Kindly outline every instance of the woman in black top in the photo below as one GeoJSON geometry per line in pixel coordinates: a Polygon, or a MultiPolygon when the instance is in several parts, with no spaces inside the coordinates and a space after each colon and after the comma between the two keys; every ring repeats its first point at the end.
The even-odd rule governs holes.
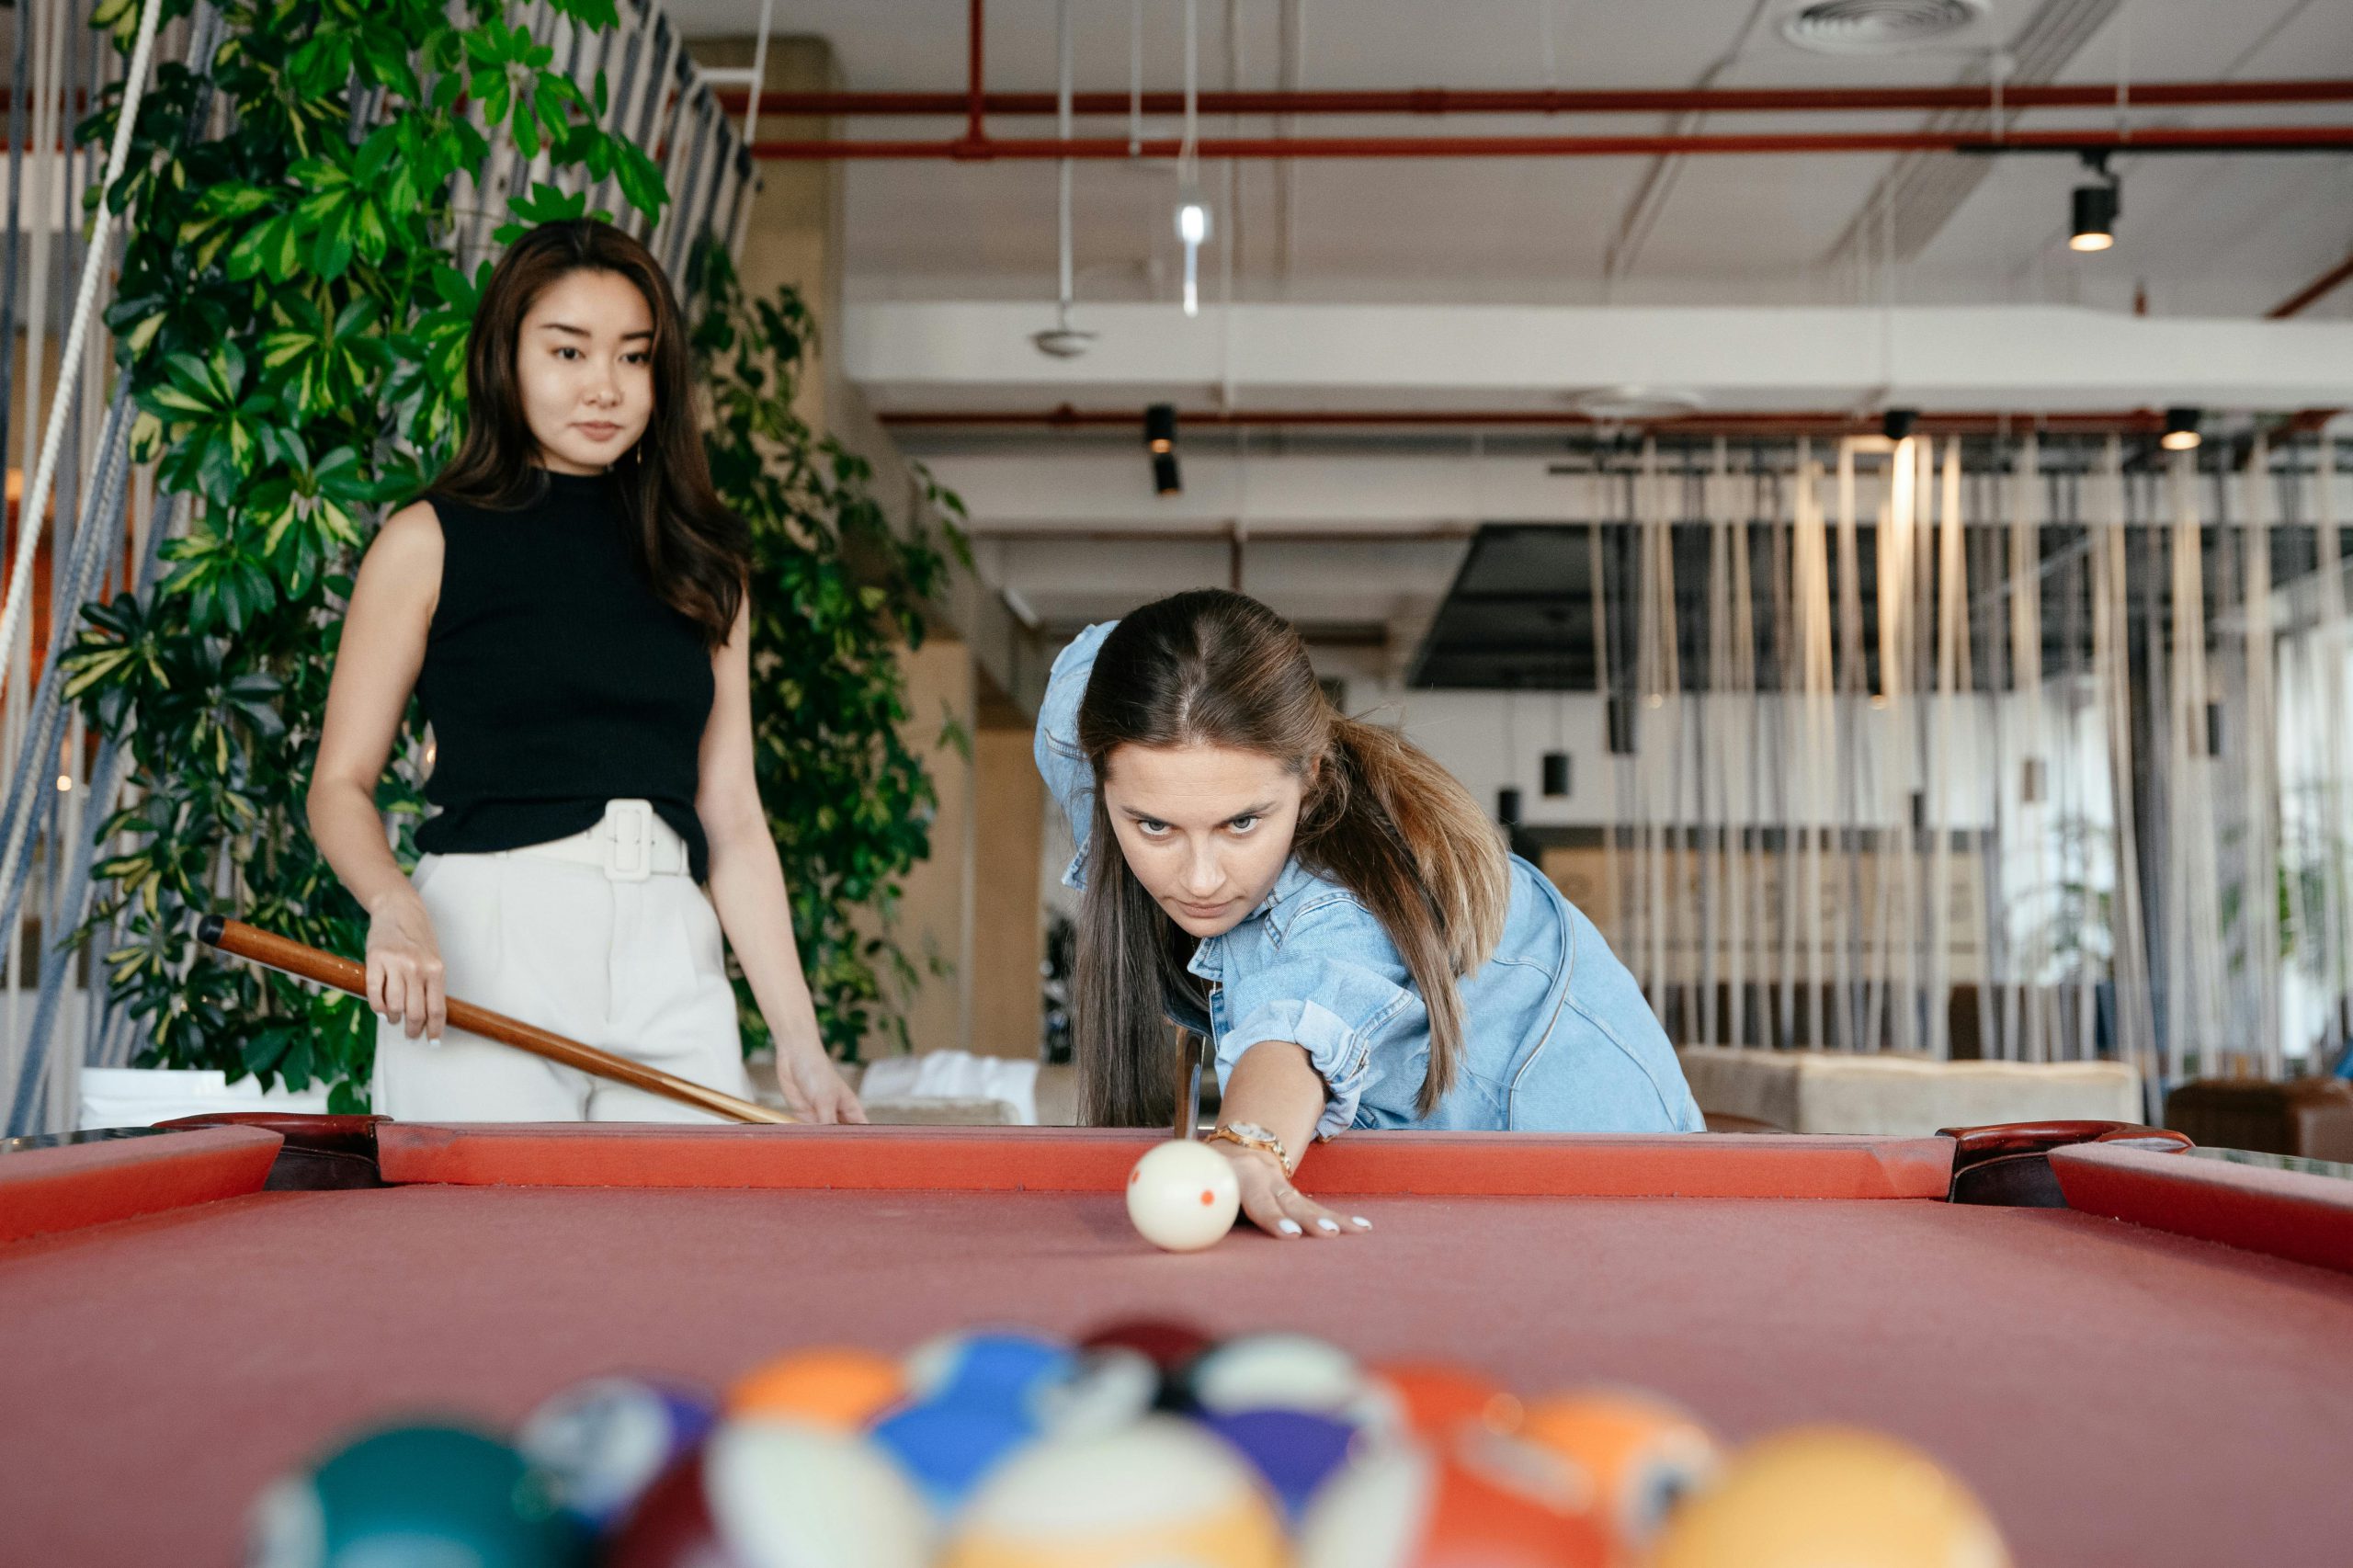
{"type": "Polygon", "coordinates": [[[673,1119],[696,1113],[446,1028],[446,991],[730,1091],[745,1092],[733,992],[722,967],[722,925],[777,1042],[779,1081],[793,1109],[819,1122],[865,1119],[823,1048],[793,937],[787,891],[755,782],[748,692],[748,534],[712,492],[693,408],[683,325],[666,278],[645,248],[608,224],[581,220],[542,226],[516,242],[492,274],[468,342],[468,426],[459,454],[421,499],[388,518],[358,573],[334,674],[308,814],[322,852],[371,915],[367,957],[369,996],[380,1017],[377,1109],[427,1119],[673,1119]],[[434,728],[422,861],[412,883],[392,856],[373,796],[412,692],[434,728]]]}

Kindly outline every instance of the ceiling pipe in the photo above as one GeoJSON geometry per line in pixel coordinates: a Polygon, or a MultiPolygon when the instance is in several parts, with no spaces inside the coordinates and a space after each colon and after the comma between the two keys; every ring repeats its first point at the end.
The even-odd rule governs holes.
{"type": "Polygon", "coordinates": [[[2266,319],[2279,320],[2295,316],[2353,278],[2353,253],[2349,253],[2343,261],[2265,312],[2266,319]]]}
{"type": "MultiPolygon", "coordinates": [[[[1848,88],[1466,89],[1438,87],[1360,90],[1204,92],[1199,97],[1203,115],[1386,115],[1858,112],[1966,109],[2114,108],[2120,92],[2114,84],[2007,85],[1999,89],[1942,85],[1848,88]]],[[[2130,101],[2139,108],[2353,102],[2353,79],[2292,79],[2235,82],[2193,81],[2131,85],[2130,101]]],[[[814,91],[763,95],[774,113],[819,117],[973,117],[972,88],[962,94],[930,92],[814,91]]],[[[986,113],[1003,118],[1045,118],[1056,114],[1055,94],[999,91],[982,95],[986,113]]],[[[1134,106],[1128,92],[1077,92],[1073,112],[1088,116],[1126,117],[1134,106]]],[[[1155,92],[1141,95],[1141,113],[1171,116],[1183,112],[1181,93],[1155,92]]],[[[727,86],[718,96],[732,109],[740,108],[745,90],[727,86]]]]}
{"type": "MultiPolygon", "coordinates": [[[[1611,420],[1572,410],[1203,410],[1180,413],[1186,428],[1518,428],[1579,431],[1622,429],[1680,435],[1880,435],[1883,415],[1844,411],[1750,411],[1697,414],[1655,419],[1611,420]]],[[[2162,409],[2034,413],[1990,411],[1919,412],[1913,429],[1920,435],[1995,435],[2032,430],[2073,434],[2156,435],[2165,425],[2162,409]]],[[[903,411],[880,413],[880,423],[892,428],[1030,429],[1140,429],[1144,415],[1135,410],[1080,409],[1065,404],[1050,410],[903,411]]]]}
{"type": "MultiPolygon", "coordinates": [[[[1853,154],[1899,153],[1949,153],[1991,155],[2025,153],[2340,153],[2353,148],[2353,125],[2009,131],[2002,135],[1926,131],[1893,132],[1552,137],[1204,138],[1195,145],[1198,157],[1213,160],[1270,158],[1392,159],[1758,154],[1853,154]]],[[[1176,157],[1182,145],[1177,138],[1147,139],[1139,145],[1121,138],[939,140],[790,140],[756,142],[751,149],[756,158],[779,162],[881,161],[1051,161],[1067,158],[1099,161],[1176,157]]]]}
{"type": "Polygon", "coordinates": [[[976,148],[985,143],[984,116],[987,108],[983,70],[984,0],[970,0],[968,21],[968,85],[964,108],[967,115],[966,142],[976,148]]]}

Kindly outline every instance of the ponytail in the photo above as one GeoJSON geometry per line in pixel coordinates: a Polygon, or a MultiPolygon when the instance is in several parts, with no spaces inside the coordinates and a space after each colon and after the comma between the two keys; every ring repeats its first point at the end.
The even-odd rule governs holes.
{"type": "Polygon", "coordinates": [[[1463,1015],[1456,979],[1483,966],[1500,941],[1508,906],[1510,875],[1500,835],[1462,785],[1427,756],[1390,730],[1336,714],[1317,790],[1301,826],[1295,850],[1304,860],[1353,892],[1376,916],[1400,954],[1424,1003],[1430,1037],[1429,1062],[1417,1101],[1421,1115],[1430,1114],[1457,1081],[1463,1047],[1463,1015]]]}

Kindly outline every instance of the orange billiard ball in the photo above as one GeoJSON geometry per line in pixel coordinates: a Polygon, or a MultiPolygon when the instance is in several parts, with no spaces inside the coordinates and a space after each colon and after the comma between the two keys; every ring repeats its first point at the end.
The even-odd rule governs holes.
{"type": "Polygon", "coordinates": [[[820,1346],[793,1351],[766,1362],[736,1381],[727,1392],[724,1415],[733,1420],[786,1417],[839,1432],[860,1429],[904,1396],[904,1375],[898,1360],[873,1351],[846,1346],[820,1346]]]}
{"type": "Polygon", "coordinates": [[[1620,1561],[1632,1561],[1654,1539],[1664,1522],[1686,1496],[1707,1483],[1721,1467],[1720,1448],[1714,1436],[1687,1411],[1658,1396],[1637,1390],[1593,1389],[1560,1393],[1528,1403],[1519,1426],[1520,1437],[1569,1460],[1592,1479],[1596,1515],[1620,1561]]]}

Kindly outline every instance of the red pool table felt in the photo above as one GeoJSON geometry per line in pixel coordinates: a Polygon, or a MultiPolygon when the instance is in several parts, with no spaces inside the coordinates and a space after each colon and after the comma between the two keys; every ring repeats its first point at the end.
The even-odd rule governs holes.
{"type": "Polygon", "coordinates": [[[1124,1314],[1180,1314],[1218,1334],[1288,1326],[1322,1334],[1367,1359],[1455,1358],[1532,1393],[1594,1381],[1647,1386],[1687,1403],[1734,1441],[1800,1421],[1862,1422],[1923,1445],[1985,1498],[2024,1565],[2343,1564],[2353,1542],[2353,1210],[2344,1184],[2121,1148],[2062,1149],[2050,1159],[2075,1208],[1995,1208],[1946,1201],[1950,1140],[1381,1134],[1338,1141],[1312,1158],[1303,1181],[1376,1226],[1345,1241],[1278,1242],[1244,1229],[1203,1255],[1161,1255],[1129,1230],[1119,1188],[1148,1135],[1080,1131],[430,1127],[381,1124],[381,1188],[260,1191],[274,1135],[233,1128],[0,1158],[0,1556],[23,1563],[224,1563],[237,1560],[244,1506],[266,1481],[363,1422],[436,1412],[503,1426],[574,1379],[618,1369],[666,1371],[721,1385],[783,1349],[835,1341],[900,1351],[949,1328],[1011,1324],[1071,1334],[1124,1314]]]}

